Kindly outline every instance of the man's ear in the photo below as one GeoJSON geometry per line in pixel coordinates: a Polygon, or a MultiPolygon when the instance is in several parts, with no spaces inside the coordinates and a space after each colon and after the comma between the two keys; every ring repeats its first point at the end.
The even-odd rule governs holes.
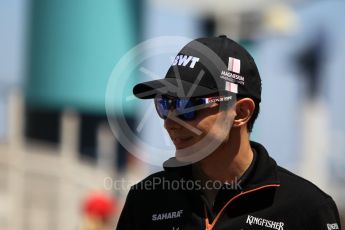
{"type": "Polygon", "coordinates": [[[250,98],[242,98],[244,99],[239,99],[236,103],[235,107],[236,115],[233,123],[233,127],[240,127],[246,124],[250,119],[253,113],[255,108],[255,104],[253,100],[250,98]]]}

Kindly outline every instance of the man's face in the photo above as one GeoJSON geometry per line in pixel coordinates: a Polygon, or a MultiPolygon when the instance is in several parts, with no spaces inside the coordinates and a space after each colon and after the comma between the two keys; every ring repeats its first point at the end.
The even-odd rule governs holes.
{"type": "Polygon", "coordinates": [[[216,140],[220,143],[224,142],[228,136],[231,126],[232,122],[235,112],[233,108],[231,108],[220,110],[220,105],[217,103],[213,103],[209,108],[205,108],[197,110],[197,115],[194,120],[188,121],[184,121],[173,115],[175,111],[171,110],[169,113],[170,115],[164,122],[164,126],[168,133],[177,150],[183,149],[197,144],[199,142],[207,135],[207,137],[213,139],[211,140],[216,140]]]}

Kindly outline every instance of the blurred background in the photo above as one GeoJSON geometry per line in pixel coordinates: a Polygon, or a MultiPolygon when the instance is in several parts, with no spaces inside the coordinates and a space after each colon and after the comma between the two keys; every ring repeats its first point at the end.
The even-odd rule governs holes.
{"type": "MultiPolygon", "coordinates": [[[[206,0],[202,1],[180,0],[101,0],[2,0],[0,4],[0,219],[0,230],[41,229],[113,229],[130,185],[163,167],[144,162],[128,153],[141,150],[124,148],[116,139],[109,125],[105,105],[105,97],[108,81],[114,67],[128,51],[145,40],[162,36],[182,36],[192,39],[199,37],[225,34],[244,45],[255,57],[263,82],[263,92],[260,115],[254,127],[251,139],[262,143],[279,164],[312,181],[336,200],[344,224],[345,212],[345,108],[344,104],[345,94],[345,28],[342,24],[345,20],[345,2],[329,0],[206,0]]],[[[146,108],[135,101],[122,108],[124,94],[117,95],[115,90],[114,96],[119,98],[112,111],[135,131],[146,108]],[[116,114],[117,108],[122,113],[116,114]]],[[[156,140],[162,136],[161,125],[155,115],[148,118],[140,136],[144,136],[149,140],[156,140]]],[[[147,59],[145,66],[158,75],[163,77],[172,60],[168,58],[147,59]]],[[[144,79],[142,69],[133,70],[129,80],[120,75],[116,76],[118,84],[127,86],[125,92],[130,92],[133,84],[144,79]]],[[[149,56],[151,50],[144,50],[149,56]]]]}

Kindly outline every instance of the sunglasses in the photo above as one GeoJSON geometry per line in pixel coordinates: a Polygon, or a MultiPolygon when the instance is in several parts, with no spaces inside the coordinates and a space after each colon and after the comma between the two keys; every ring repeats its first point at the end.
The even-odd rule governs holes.
{"type": "Polygon", "coordinates": [[[158,114],[163,120],[167,119],[169,111],[175,108],[174,115],[181,119],[185,121],[189,121],[195,119],[197,115],[197,110],[198,110],[210,107],[214,103],[218,103],[232,100],[232,96],[219,96],[200,98],[196,97],[188,98],[184,98],[168,97],[164,95],[157,95],[154,99],[154,103],[158,114]]]}

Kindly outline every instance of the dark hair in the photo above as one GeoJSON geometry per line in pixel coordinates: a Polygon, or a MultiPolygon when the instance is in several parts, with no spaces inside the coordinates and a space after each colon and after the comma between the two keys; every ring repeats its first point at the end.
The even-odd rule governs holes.
{"type": "MultiPolygon", "coordinates": [[[[250,134],[251,133],[255,122],[259,114],[260,110],[260,103],[257,99],[251,98],[254,102],[255,106],[255,108],[252,115],[247,124],[247,130],[250,134]]],[[[243,96],[238,96],[237,99],[238,100],[245,98],[247,97],[243,96]]]]}

